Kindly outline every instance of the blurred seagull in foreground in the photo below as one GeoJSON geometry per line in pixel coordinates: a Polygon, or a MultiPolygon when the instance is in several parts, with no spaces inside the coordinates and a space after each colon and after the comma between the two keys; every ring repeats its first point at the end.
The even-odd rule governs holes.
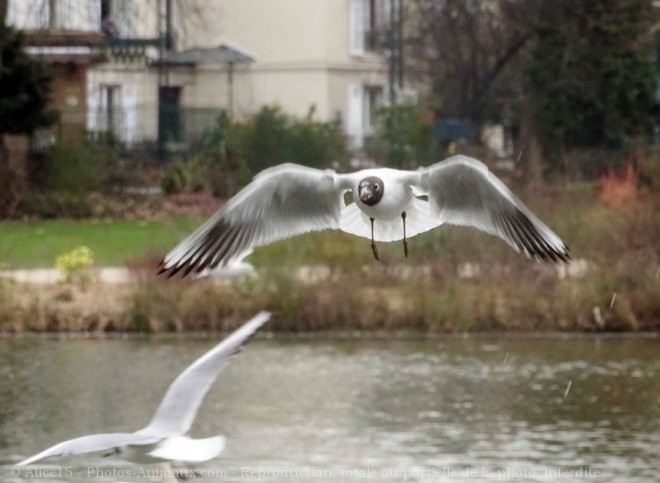
{"type": "Polygon", "coordinates": [[[249,339],[270,317],[269,313],[261,312],[196,361],[180,374],[170,386],[150,422],[146,427],[133,433],[114,433],[89,435],[62,442],[20,462],[16,466],[24,466],[49,457],[74,455],[95,452],[105,452],[105,456],[113,456],[140,464],[153,464],[173,461],[184,462],[202,462],[216,457],[223,449],[225,444],[223,435],[202,439],[192,439],[186,435],[192,424],[202,400],[220,372],[249,339]]]}
{"type": "Polygon", "coordinates": [[[409,171],[386,168],[369,169],[340,175],[331,170],[324,171],[292,164],[285,164],[265,170],[206,222],[171,251],[160,264],[160,273],[172,276],[179,272],[184,275],[225,264],[249,249],[303,233],[328,229],[337,229],[370,239],[374,258],[380,259],[375,241],[387,242],[403,240],[404,254],[408,255],[408,238],[446,223],[472,227],[500,237],[517,251],[537,260],[559,262],[568,260],[567,247],[561,239],[541,221],[480,161],[459,154],[429,167],[409,171]],[[346,205],[343,194],[351,190],[354,202],[346,205]]]}

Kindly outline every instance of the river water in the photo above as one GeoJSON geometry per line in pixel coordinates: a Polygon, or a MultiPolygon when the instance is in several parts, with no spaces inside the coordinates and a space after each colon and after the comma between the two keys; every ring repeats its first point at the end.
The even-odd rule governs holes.
{"type": "MultiPolygon", "coordinates": [[[[367,335],[353,338],[259,338],[251,342],[218,379],[203,404],[191,433],[194,438],[225,434],[228,446],[216,460],[193,466],[202,475],[193,481],[247,482],[266,481],[387,481],[392,482],[521,481],[657,481],[660,465],[660,339],[649,337],[488,336],[380,339],[367,335]]],[[[0,459],[3,481],[158,481],[165,471],[152,466],[144,467],[90,455],[47,461],[45,465],[17,471],[10,464],[65,439],[96,432],[132,431],[146,425],[170,382],[188,365],[218,340],[212,338],[133,338],[87,339],[8,338],[0,340],[0,459]]]]}

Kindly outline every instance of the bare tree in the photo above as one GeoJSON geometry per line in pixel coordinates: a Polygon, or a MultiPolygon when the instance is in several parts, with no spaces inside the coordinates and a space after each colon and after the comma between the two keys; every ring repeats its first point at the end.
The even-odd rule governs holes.
{"type": "Polygon", "coordinates": [[[529,51],[528,47],[534,36],[534,21],[538,0],[413,0],[405,3],[405,43],[406,71],[408,75],[429,86],[433,107],[444,117],[467,118],[479,125],[489,121],[500,121],[517,117],[523,102],[523,55],[529,51]]]}
{"type": "Polygon", "coordinates": [[[173,28],[176,32],[179,43],[186,44],[185,40],[190,36],[191,32],[208,32],[211,28],[210,23],[215,20],[207,15],[207,4],[209,0],[165,0],[170,2],[173,16],[173,28]]]}

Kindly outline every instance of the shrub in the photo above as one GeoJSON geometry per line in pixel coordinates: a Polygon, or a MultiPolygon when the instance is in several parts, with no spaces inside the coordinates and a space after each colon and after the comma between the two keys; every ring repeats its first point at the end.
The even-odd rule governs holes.
{"type": "Polygon", "coordinates": [[[100,149],[93,148],[84,144],[57,144],[51,148],[47,155],[44,167],[48,173],[45,180],[45,190],[50,191],[64,191],[74,193],[84,193],[92,191],[102,191],[110,173],[111,159],[107,152],[100,149]]]}
{"type": "Polygon", "coordinates": [[[376,113],[376,130],[368,150],[370,155],[377,160],[387,160],[390,166],[406,169],[411,169],[421,165],[426,165],[436,161],[437,153],[437,146],[433,131],[432,123],[424,104],[402,103],[381,108],[376,113]]]}
{"type": "Polygon", "coordinates": [[[9,282],[1,278],[0,279],[0,330],[6,330],[6,326],[11,323],[15,315],[14,313],[15,309],[13,305],[12,299],[9,293],[7,286],[9,282]]]}
{"type": "Polygon", "coordinates": [[[309,118],[303,121],[293,121],[289,129],[287,140],[290,152],[289,161],[304,165],[325,169],[335,163],[340,163],[347,158],[344,135],[335,124],[314,122],[309,118]]]}
{"type": "Polygon", "coordinates": [[[78,246],[70,251],[58,256],[55,263],[57,269],[64,277],[67,282],[78,282],[85,285],[91,281],[92,275],[89,270],[93,263],[93,252],[87,246],[78,246]]]}
{"type": "Polygon", "coordinates": [[[161,187],[164,193],[169,195],[184,192],[187,184],[184,168],[182,162],[176,161],[169,164],[161,180],[161,187]]]}
{"type": "Polygon", "coordinates": [[[625,166],[623,172],[619,173],[614,170],[610,170],[598,179],[598,199],[613,206],[622,206],[626,204],[635,203],[638,199],[638,176],[632,163],[628,162],[625,166]]]}
{"type": "Polygon", "coordinates": [[[321,122],[313,120],[314,108],[311,109],[305,119],[300,120],[286,115],[277,107],[265,106],[246,125],[239,148],[250,170],[254,173],[275,165],[286,162],[290,162],[313,167],[326,168],[334,163],[341,163],[348,158],[344,136],[339,125],[329,122],[321,122]]]}
{"type": "Polygon", "coordinates": [[[254,173],[258,172],[266,168],[289,160],[290,156],[289,147],[286,142],[289,121],[280,108],[265,106],[246,124],[246,129],[240,150],[250,170],[254,173]]]}
{"type": "Polygon", "coordinates": [[[77,219],[91,217],[94,213],[93,205],[86,193],[80,193],[64,192],[54,191],[56,192],[39,193],[33,194],[22,199],[17,208],[17,215],[50,219],[53,218],[72,218],[77,219]]]}
{"type": "Polygon", "coordinates": [[[26,189],[24,177],[22,171],[8,164],[0,164],[0,195],[0,218],[13,217],[25,194],[26,189]]]}
{"type": "Polygon", "coordinates": [[[215,196],[229,197],[236,193],[240,187],[248,183],[252,175],[271,166],[287,162],[295,163],[313,167],[324,168],[344,162],[348,159],[344,136],[338,124],[314,121],[312,108],[305,119],[297,119],[285,114],[277,107],[265,106],[252,119],[244,123],[234,122],[222,114],[217,120],[215,125],[203,135],[199,152],[187,160],[174,162],[169,165],[161,181],[162,190],[168,194],[203,191],[209,187],[215,196]]]}
{"type": "Polygon", "coordinates": [[[169,164],[161,180],[161,187],[165,194],[176,194],[186,192],[200,192],[207,188],[207,179],[206,175],[207,167],[207,162],[202,155],[196,155],[184,161],[176,161],[169,164]]]}
{"type": "Polygon", "coordinates": [[[216,121],[215,126],[207,131],[202,139],[201,154],[207,162],[207,178],[214,197],[230,197],[236,193],[240,187],[250,182],[251,175],[240,148],[243,144],[246,130],[246,124],[231,122],[227,116],[223,114],[216,121]]]}
{"type": "Polygon", "coordinates": [[[156,332],[181,330],[179,305],[181,288],[170,284],[164,284],[147,276],[142,275],[138,278],[139,282],[129,301],[125,313],[126,323],[130,330],[138,332],[156,332]]]}

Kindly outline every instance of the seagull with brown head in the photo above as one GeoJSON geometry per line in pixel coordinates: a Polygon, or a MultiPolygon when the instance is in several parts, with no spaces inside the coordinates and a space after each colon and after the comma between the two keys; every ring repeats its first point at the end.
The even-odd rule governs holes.
{"type": "Polygon", "coordinates": [[[552,262],[568,262],[568,248],[561,239],[535,215],[480,161],[460,154],[431,166],[412,171],[383,168],[368,169],[352,173],[339,174],[331,170],[320,170],[293,164],[282,164],[259,173],[252,182],[232,198],[207,221],[166,255],[159,271],[167,275],[198,273],[206,269],[225,265],[256,247],[312,231],[335,229],[370,239],[374,258],[380,260],[376,242],[402,241],[405,257],[409,253],[408,238],[445,224],[473,227],[502,239],[518,252],[537,260],[552,262]],[[345,203],[345,192],[352,192],[352,202],[345,203]]]}

